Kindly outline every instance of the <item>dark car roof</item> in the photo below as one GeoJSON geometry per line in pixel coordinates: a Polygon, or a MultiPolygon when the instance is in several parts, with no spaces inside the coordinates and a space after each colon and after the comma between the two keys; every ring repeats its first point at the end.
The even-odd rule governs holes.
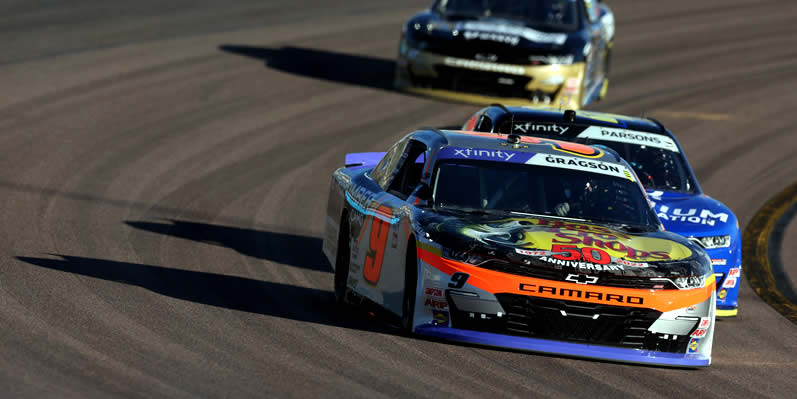
{"type": "Polygon", "coordinates": [[[652,119],[635,117],[590,111],[575,111],[575,121],[565,121],[565,110],[550,108],[528,107],[507,107],[500,105],[494,105],[485,109],[485,114],[489,116],[493,121],[504,122],[505,118],[510,118],[514,115],[514,119],[526,121],[532,120],[544,123],[556,123],[564,126],[571,125],[582,125],[601,126],[626,129],[631,130],[672,136],[660,123],[652,119]]]}
{"type": "Polygon", "coordinates": [[[566,155],[624,165],[624,161],[615,153],[604,148],[598,149],[591,146],[571,142],[525,136],[519,136],[521,142],[517,144],[508,143],[508,135],[504,134],[461,131],[438,130],[445,139],[444,146],[477,148],[491,150],[508,150],[532,153],[539,153],[557,155],[566,155]],[[567,150],[571,146],[579,146],[587,149],[598,150],[599,155],[582,155],[567,150]]]}

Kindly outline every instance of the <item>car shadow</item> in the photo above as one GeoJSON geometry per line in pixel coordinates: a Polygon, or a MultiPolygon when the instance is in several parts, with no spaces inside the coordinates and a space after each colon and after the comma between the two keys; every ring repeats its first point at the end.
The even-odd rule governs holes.
{"type": "Polygon", "coordinates": [[[140,287],[161,295],[205,305],[262,315],[273,316],[305,322],[377,332],[392,333],[389,329],[377,323],[373,323],[355,312],[344,311],[335,305],[332,292],[313,288],[309,288],[236,276],[158,266],[83,257],[60,255],[52,255],[58,258],[16,257],[20,261],[42,268],[140,287]]]}
{"type": "Polygon", "coordinates": [[[314,237],[212,224],[169,219],[163,222],[125,221],[125,224],[136,229],[229,248],[242,254],[256,258],[315,271],[332,272],[331,266],[322,251],[322,239],[314,237]]]}
{"type": "Polygon", "coordinates": [[[287,46],[276,48],[259,47],[242,45],[227,44],[219,46],[219,50],[229,53],[247,57],[263,61],[267,67],[289,73],[328,81],[392,91],[395,61],[376,57],[348,54],[331,51],[307,48],[287,46]]]}

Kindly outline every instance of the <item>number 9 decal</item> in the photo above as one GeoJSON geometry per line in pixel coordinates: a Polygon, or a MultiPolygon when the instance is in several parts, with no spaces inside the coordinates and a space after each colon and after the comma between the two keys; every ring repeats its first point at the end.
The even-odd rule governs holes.
{"type": "MultiPolygon", "coordinates": [[[[379,280],[383,263],[390,224],[372,215],[371,220],[371,228],[369,240],[369,247],[366,253],[363,272],[363,276],[367,282],[376,285],[379,280]]],[[[382,204],[376,211],[376,213],[391,218],[392,214],[392,209],[382,204]]]]}
{"type": "Polygon", "coordinates": [[[448,285],[449,287],[458,289],[463,287],[466,282],[469,278],[469,274],[464,273],[460,272],[455,272],[451,277],[451,281],[448,285]]]}

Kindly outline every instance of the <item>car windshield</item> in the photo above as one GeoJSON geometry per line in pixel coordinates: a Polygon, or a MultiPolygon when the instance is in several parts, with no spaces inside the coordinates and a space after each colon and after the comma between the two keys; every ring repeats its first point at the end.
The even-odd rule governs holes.
{"type": "Polygon", "coordinates": [[[659,223],[644,194],[636,182],[629,179],[601,174],[554,167],[486,161],[460,160],[441,160],[436,167],[432,185],[433,203],[436,208],[475,213],[492,212],[517,212],[526,214],[556,216],[590,221],[625,225],[652,230],[658,229],[659,223]]]}
{"type": "MultiPolygon", "coordinates": [[[[589,133],[589,129],[575,137],[561,137],[567,127],[571,132],[575,129],[586,129],[588,126],[574,126],[568,127],[534,121],[511,119],[500,124],[499,132],[562,139],[588,145],[601,145],[610,148],[615,151],[632,166],[645,189],[693,193],[697,193],[697,186],[696,181],[675,141],[666,136],[652,133],[628,131],[622,133],[627,134],[654,137],[658,144],[652,143],[648,145],[625,138],[620,135],[614,135],[615,140],[609,140],[583,136],[589,133]]],[[[598,137],[613,137],[602,134],[598,137]]]]}
{"type": "Polygon", "coordinates": [[[529,25],[536,28],[559,31],[572,31],[578,29],[578,11],[575,0],[441,0],[437,7],[440,12],[450,16],[493,17],[520,20],[529,25]]]}
{"type": "Polygon", "coordinates": [[[595,139],[578,139],[577,141],[585,144],[606,146],[614,150],[631,165],[646,189],[695,193],[697,187],[686,165],[686,161],[680,153],[666,149],[642,145],[595,139]]]}

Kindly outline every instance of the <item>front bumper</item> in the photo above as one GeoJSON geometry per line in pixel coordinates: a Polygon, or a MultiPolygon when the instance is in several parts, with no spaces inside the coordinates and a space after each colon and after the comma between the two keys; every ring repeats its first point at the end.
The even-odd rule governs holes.
{"type": "Polygon", "coordinates": [[[703,288],[683,290],[630,289],[545,280],[504,273],[443,258],[433,246],[421,243],[418,253],[421,277],[414,317],[416,332],[448,339],[517,349],[618,361],[689,367],[709,366],[712,347],[715,306],[714,282],[709,280],[703,288]]]}
{"type": "Polygon", "coordinates": [[[502,335],[484,332],[471,331],[439,326],[430,324],[415,327],[415,332],[420,335],[461,342],[528,351],[567,356],[631,363],[676,367],[708,367],[711,363],[711,357],[701,354],[685,354],[649,351],[546,340],[540,339],[502,335]]]}
{"type": "Polygon", "coordinates": [[[740,248],[729,248],[707,249],[706,251],[712,261],[712,265],[714,269],[716,281],[717,317],[730,317],[738,315],[738,296],[741,283],[741,257],[740,248]]]}
{"type": "Polygon", "coordinates": [[[478,104],[500,103],[513,106],[532,105],[541,105],[578,109],[582,107],[582,95],[585,67],[585,63],[576,63],[569,65],[520,65],[506,64],[453,57],[415,49],[407,49],[399,54],[396,71],[395,84],[397,89],[421,95],[478,104]]]}

